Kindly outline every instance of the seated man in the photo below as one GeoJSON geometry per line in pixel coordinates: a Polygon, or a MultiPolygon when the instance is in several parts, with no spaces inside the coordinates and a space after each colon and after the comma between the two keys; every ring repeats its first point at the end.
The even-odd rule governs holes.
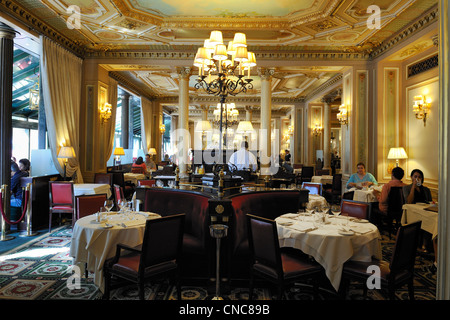
{"type": "Polygon", "coordinates": [[[155,170],[157,169],[156,166],[155,162],[152,159],[150,154],[146,154],[145,157],[145,161],[146,169],[149,170],[155,170]]]}
{"type": "Polygon", "coordinates": [[[383,185],[381,193],[379,191],[375,190],[373,191],[377,198],[379,203],[379,209],[382,213],[387,214],[388,206],[388,196],[391,189],[391,187],[402,187],[406,185],[401,181],[404,176],[404,171],[401,167],[396,167],[392,170],[391,179],[388,183],[383,185]]]}
{"type": "Polygon", "coordinates": [[[229,160],[228,164],[231,165],[235,165],[237,169],[238,170],[242,170],[249,169],[254,172],[257,168],[257,161],[256,157],[252,153],[248,151],[248,142],[244,140],[241,144],[241,148],[237,151],[232,154],[229,160]]]}

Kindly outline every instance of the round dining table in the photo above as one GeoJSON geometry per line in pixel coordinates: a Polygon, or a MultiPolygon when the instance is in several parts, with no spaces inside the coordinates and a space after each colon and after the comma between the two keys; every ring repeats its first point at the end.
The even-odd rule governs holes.
{"type": "Polygon", "coordinates": [[[290,247],[298,249],[314,258],[318,263],[322,265],[329,280],[336,291],[339,289],[342,273],[343,265],[348,260],[371,262],[372,256],[380,260],[382,256],[381,247],[381,237],[378,228],[367,220],[361,220],[346,216],[333,216],[326,214],[325,222],[320,223],[314,220],[317,214],[299,213],[289,213],[276,218],[278,233],[280,247],[290,247]]]}
{"type": "Polygon", "coordinates": [[[94,282],[103,293],[104,291],[103,266],[106,260],[115,256],[117,244],[121,243],[133,247],[142,244],[145,228],[146,220],[160,218],[159,214],[148,212],[137,212],[129,211],[127,212],[111,212],[107,215],[105,220],[98,222],[96,215],[90,215],[77,220],[73,229],[70,250],[70,256],[73,257],[73,264],[83,270],[87,263],[87,270],[93,272],[94,282]]]}

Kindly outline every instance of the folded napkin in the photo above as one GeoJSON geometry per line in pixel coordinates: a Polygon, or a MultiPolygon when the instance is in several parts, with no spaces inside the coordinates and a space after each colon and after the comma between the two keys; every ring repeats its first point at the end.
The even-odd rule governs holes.
{"type": "Polygon", "coordinates": [[[296,213],[286,213],[288,214],[284,214],[279,217],[283,218],[294,219],[298,217],[299,215],[296,213]]]}
{"type": "Polygon", "coordinates": [[[353,231],[359,234],[365,234],[372,231],[372,229],[367,227],[362,226],[358,226],[356,227],[352,227],[348,229],[351,231],[353,231]]]}
{"type": "Polygon", "coordinates": [[[289,227],[289,228],[297,230],[297,231],[306,232],[312,231],[317,229],[318,228],[311,225],[305,224],[294,224],[290,226],[289,227]]]}

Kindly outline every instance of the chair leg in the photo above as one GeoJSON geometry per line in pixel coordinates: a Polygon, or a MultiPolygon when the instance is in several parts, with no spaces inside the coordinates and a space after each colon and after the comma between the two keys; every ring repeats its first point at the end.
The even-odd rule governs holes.
{"type": "Polygon", "coordinates": [[[52,224],[52,213],[50,210],[49,217],[49,234],[51,232],[52,224]]]}
{"type": "Polygon", "coordinates": [[[107,268],[104,268],[104,276],[105,280],[104,285],[104,292],[102,298],[104,300],[109,300],[110,296],[110,284],[111,276],[108,271],[107,268]]]}
{"type": "Polygon", "coordinates": [[[180,271],[178,268],[176,272],[176,277],[175,281],[176,281],[177,294],[177,298],[180,302],[182,299],[182,295],[180,279],[180,271]]]}
{"type": "Polygon", "coordinates": [[[409,296],[411,301],[414,301],[415,300],[414,295],[414,291],[413,278],[411,278],[411,279],[408,283],[408,290],[409,296]]]}
{"type": "Polygon", "coordinates": [[[141,278],[138,285],[139,287],[139,298],[140,300],[144,300],[145,298],[145,279],[143,278],[141,278]]]}
{"type": "Polygon", "coordinates": [[[249,295],[248,299],[251,300],[253,300],[253,292],[254,280],[254,276],[252,270],[250,270],[250,274],[249,291],[249,295]]]}

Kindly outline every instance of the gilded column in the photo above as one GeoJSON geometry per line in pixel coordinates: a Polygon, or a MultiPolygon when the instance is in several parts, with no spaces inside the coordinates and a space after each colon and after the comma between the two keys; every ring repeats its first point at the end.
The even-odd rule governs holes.
{"type": "Polygon", "coordinates": [[[177,147],[179,164],[180,172],[180,177],[187,177],[188,154],[189,144],[190,139],[189,134],[189,80],[191,68],[187,67],[183,67],[178,70],[179,80],[180,78],[179,91],[179,103],[178,110],[179,115],[178,124],[177,147]]]}
{"type": "Polygon", "coordinates": [[[324,141],[323,140],[324,160],[324,169],[330,169],[330,173],[331,173],[330,152],[330,140],[331,134],[330,136],[331,128],[330,119],[331,113],[330,104],[329,106],[330,100],[328,99],[323,99],[324,105],[324,116],[323,131],[324,133],[323,137],[324,141]]]}
{"type": "Polygon", "coordinates": [[[271,175],[277,172],[270,173],[270,167],[272,162],[271,159],[271,82],[274,71],[273,69],[262,69],[262,68],[258,70],[261,80],[261,106],[260,119],[261,123],[260,132],[260,146],[259,148],[261,168],[261,175],[271,175]]]}

